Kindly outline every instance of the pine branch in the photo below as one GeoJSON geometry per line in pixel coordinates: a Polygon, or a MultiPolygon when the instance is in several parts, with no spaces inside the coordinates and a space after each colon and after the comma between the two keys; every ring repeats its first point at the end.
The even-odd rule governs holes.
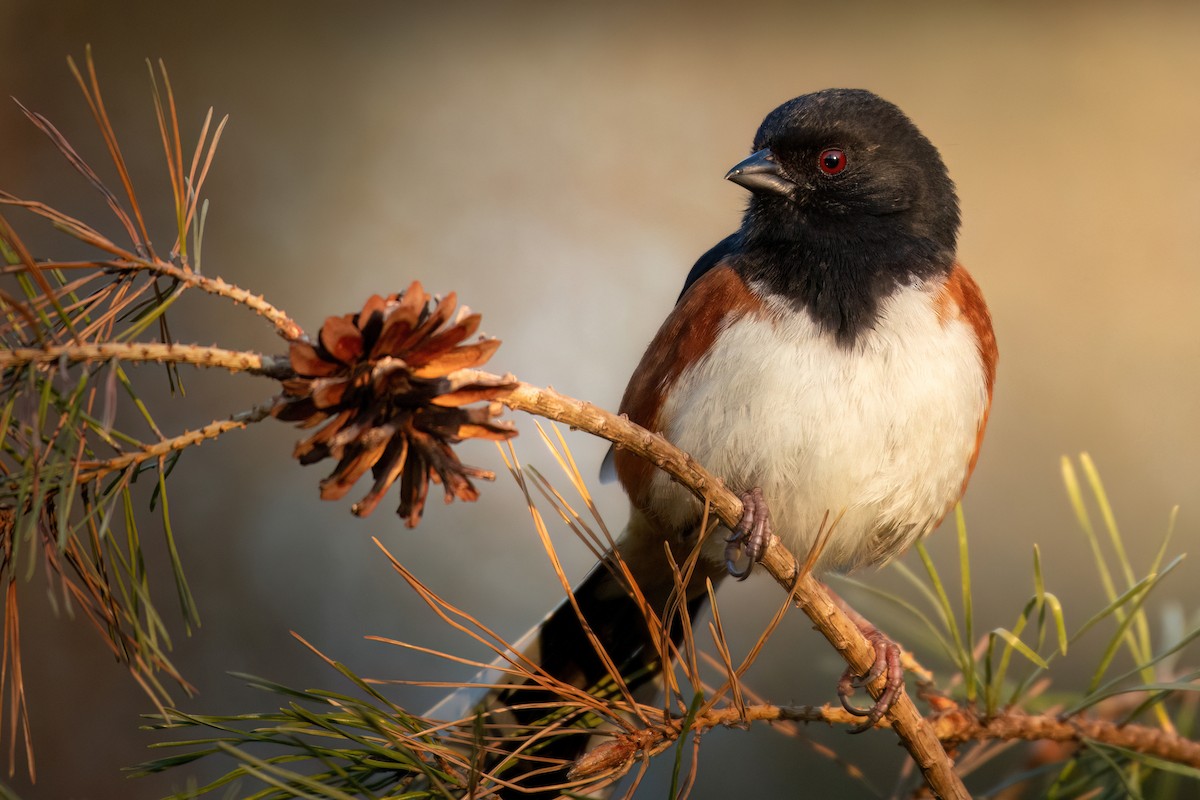
{"type": "Polygon", "coordinates": [[[174,246],[163,257],[156,253],[123,152],[105,107],[90,50],[82,67],[69,63],[94,118],[125,197],[119,197],[48,119],[18,103],[22,112],[43,133],[90,188],[100,193],[126,239],[115,238],[46,204],[0,192],[0,207],[19,209],[49,222],[57,231],[96,251],[90,260],[37,260],[5,217],[0,220],[0,356],[2,385],[0,447],[0,580],[7,583],[0,692],[8,679],[11,697],[6,728],[15,746],[19,723],[25,714],[16,595],[19,574],[30,578],[39,564],[58,582],[64,597],[72,598],[153,702],[161,707],[171,700],[159,678],[164,674],[190,693],[191,687],[167,659],[171,637],[154,602],[142,552],[141,515],[135,512],[132,484],[139,475],[156,472],[157,481],[143,482],[151,510],[158,507],[183,618],[190,626],[198,621],[167,514],[166,478],[183,450],[267,417],[272,403],[171,437],[162,432],[123,367],[129,363],[163,363],[173,391],[180,384],[176,366],[184,364],[263,375],[282,380],[292,375],[288,361],[211,347],[173,345],[165,314],[185,289],[194,288],[252,309],[289,341],[304,339],[301,328],[262,297],[200,272],[200,247],[206,203],[200,194],[226,120],[213,125],[210,108],[188,169],[174,97],[164,68],[152,80],[175,212],[174,246]],[[115,427],[120,401],[131,402],[133,425],[144,424],[156,441],[115,427]],[[160,341],[143,341],[148,330],[160,341]]]}
{"type": "MultiPolygon", "coordinates": [[[[1050,714],[1031,715],[1020,711],[1009,711],[984,720],[969,709],[957,706],[952,710],[939,712],[931,718],[932,728],[939,741],[946,747],[990,740],[1052,741],[1082,745],[1092,742],[1118,747],[1178,764],[1200,769],[1200,744],[1176,733],[1145,725],[1116,723],[1110,720],[1083,717],[1064,720],[1050,714]]],[[[574,764],[569,773],[572,779],[588,778],[606,771],[625,772],[636,758],[659,753],[675,742],[683,732],[683,720],[675,718],[658,727],[650,726],[631,732],[615,734],[612,739],[594,748],[574,764]]],[[[778,706],[767,702],[742,707],[728,706],[698,715],[690,722],[690,733],[698,735],[718,727],[739,728],[755,722],[803,722],[852,727],[860,723],[860,718],[834,706],[778,706]]]]}

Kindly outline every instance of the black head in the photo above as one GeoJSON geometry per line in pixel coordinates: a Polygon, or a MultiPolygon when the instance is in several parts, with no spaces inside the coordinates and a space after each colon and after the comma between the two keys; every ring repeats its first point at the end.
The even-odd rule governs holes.
{"type": "Polygon", "coordinates": [[[796,97],[767,114],[756,135],[752,155],[732,169],[726,177],[753,192],[740,233],[747,252],[760,252],[750,271],[809,308],[843,339],[872,323],[878,301],[896,286],[914,279],[948,273],[954,263],[959,216],[954,186],[937,150],[896,106],[865,90],[830,89],[796,97]]]}

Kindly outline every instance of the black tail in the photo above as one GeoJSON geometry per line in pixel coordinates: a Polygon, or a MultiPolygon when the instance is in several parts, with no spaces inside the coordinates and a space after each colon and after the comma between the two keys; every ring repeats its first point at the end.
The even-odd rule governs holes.
{"type": "MultiPolygon", "coordinates": [[[[560,796],[557,790],[529,793],[531,789],[559,786],[567,780],[566,767],[585,753],[594,741],[590,734],[603,724],[603,718],[574,703],[563,705],[563,683],[597,697],[620,694],[641,703],[651,703],[661,689],[662,653],[683,639],[685,620],[694,620],[707,603],[706,577],[716,582],[724,572],[707,563],[698,564],[685,588],[676,579],[665,554],[661,536],[643,536],[644,523],[634,519],[618,547],[620,558],[610,553],[573,592],[574,603],[567,599],[512,647],[517,652],[494,662],[500,669],[523,663],[532,676],[496,690],[458,690],[429,711],[426,718],[450,720],[478,717],[486,732],[485,741],[502,743],[481,760],[482,771],[505,782],[519,784],[523,791],[502,788],[497,797],[548,798],[560,796]]],[[[481,684],[501,683],[508,669],[482,673],[475,682],[481,684]]],[[[683,565],[689,554],[680,544],[677,563],[683,565]]]]}

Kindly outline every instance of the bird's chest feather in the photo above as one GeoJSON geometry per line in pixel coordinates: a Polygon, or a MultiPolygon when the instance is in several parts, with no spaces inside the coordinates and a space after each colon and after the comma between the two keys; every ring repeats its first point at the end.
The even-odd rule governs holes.
{"type": "MultiPolygon", "coordinates": [[[[778,298],[764,297],[767,313],[726,318],[707,355],[682,372],[662,408],[659,425],[665,436],[723,478],[735,491],[762,487],[772,511],[775,531],[802,554],[812,542],[827,511],[831,520],[841,515],[820,562],[823,567],[850,567],[887,560],[933,528],[961,494],[988,401],[977,340],[964,320],[942,318],[937,311],[937,288],[923,284],[900,289],[884,300],[876,325],[849,346],[841,345],[804,311],[797,311],[778,298]]],[[[657,506],[680,523],[696,513],[696,502],[660,475],[651,488],[657,506]]]]}

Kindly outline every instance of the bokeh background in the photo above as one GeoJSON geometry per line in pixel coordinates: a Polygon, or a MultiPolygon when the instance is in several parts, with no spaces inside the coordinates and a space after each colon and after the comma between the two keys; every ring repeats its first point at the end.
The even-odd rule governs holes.
{"type": "MultiPolygon", "coordinates": [[[[745,154],[761,116],[785,98],[827,86],[868,87],[901,105],[940,148],[958,185],[965,219],[960,254],[987,293],[1003,352],[990,433],[967,500],[980,630],[1012,623],[1031,588],[1031,547],[1040,545],[1048,581],[1076,626],[1102,604],[1102,594],[1060,484],[1059,457],[1087,450],[1097,459],[1137,563],[1148,564],[1174,504],[1182,505],[1173,551],[1197,550],[1200,513],[1200,6],[1195,3],[914,3],[598,4],[213,2],[189,4],[0,0],[0,91],[47,115],[99,166],[104,154],[63,58],[93,45],[108,106],[159,231],[170,238],[166,186],[144,58],[164,58],[191,137],[209,105],[231,116],[210,181],[204,269],[266,296],[313,330],[326,315],[356,310],[370,293],[396,291],[418,277],[433,291],[456,290],[505,344],[491,366],[614,408],[629,372],[672,302],[693,259],[735,226],[745,197],[722,174],[745,154]]],[[[338,676],[288,635],[293,630],[364,676],[462,678],[462,672],[362,638],[371,633],[481,655],[435,623],[370,542],[373,535],[442,594],[515,637],[561,596],[512,483],[503,475],[474,506],[432,504],[419,531],[406,531],[385,505],[368,521],[316,498],[321,466],[302,470],[288,457],[297,432],[270,422],[186,454],[173,476],[173,514],[204,625],[188,637],[177,624],[177,660],[201,694],[175,700],[188,711],[232,714],[280,704],[225,673],[240,670],[299,687],[345,688],[338,676]]],[[[12,784],[25,798],[152,798],[218,774],[216,763],[131,782],[120,769],[151,757],[138,717],[152,708],[83,622],[53,616],[38,586],[23,601],[24,655],[39,773],[34,787],[18,772],[12,784]]],[[[810,731],[866,772],[869,787],[799,741],[765,730],[710,735],[695,797],[794,796],[796,782],[848,798],[888,792],[902,756],[889,737],[810,731]]],[[[0,187],[99,222],[105,210],[11,103],[0,103],[0,187]]],[[[842,667],[798,616],[777,635],[752,684],[778,702],[825,702],[842,667]]],[[[174,326],[179,340],[278,352],[281,344],[259,318],[206,297],[183,306],[174,326]]],[[[187,398],[160,405],[160,420],[178,430],[251,406],[272,391],[264,380],[189,374],[187,398]]],[[[722,590],[723,618],[742,620],[741,642],[751,643],[780,599],[777,588],[762,579],[722,590]]],[[[1197,609],[1197,565],[1186,563],[1149,607],[1156,619],[1197,609]]],[[[521,457],[551,470],[528,419],[522,419],[521,457]]],[[[610,524],[619,528],[626,511],[619,490],[595,487],[610,524]]],[[[605,446],[576,435],[570,441],[586,471],[597,467],[605,446]]],[[[38,253],[61,256],[67,249],[44,229],[23,227],[38,253]]],[[[573,576],[591,566],[587,552],[557,531],[573,576]]],[[[944,532],[930,545],[954,582],[954,537],[944,532]]],[[[904,638],[911,625],[863,599],[862,607],[904,638]]],[[[411,688],[395,695],[418,711],[437,693],[411,688]]],[[[495,450],[476,447],[467,460],[501,470],[495,450]]],[[[167,575],[157,586],[162,609],[171,608],[167,575]]],[[[895,587],[892,574],[864,576],[895,587]]],[[[1083,680],[1064,669],[1064,688],[1083,680]]]]}

